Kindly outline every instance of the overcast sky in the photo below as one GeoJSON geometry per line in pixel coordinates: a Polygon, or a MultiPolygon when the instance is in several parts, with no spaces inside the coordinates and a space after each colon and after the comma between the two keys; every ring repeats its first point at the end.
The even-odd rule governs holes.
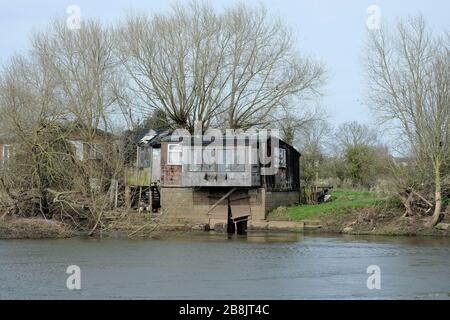
{"type": "MultiPolygon", "coordinates": [[[[371,116],[364,102],[364,77],[362,66],[363,48],[367,30],[366,21],[371,16],[367,12],[368,6],[375,5],[379,7],[382,21],[394,22],[396,18],[422,13],[433,28],[441,29],[450,27],[450,0],[388,0],[378,1],[356,0],[309,0],[250,0],[245,3],[263,3],[271,14],[281,16],[296,34],[300,50],[314,56],[326,64],[328,72],[328,82],[325,88],[325,96],[322,103],[330,114],[332,123],[340,123],[351,120],[370,122],[371,116]]],[[[27,0],[0,0],[0,63],[4,62],[15,52],[21,52],[27,49],[29,36],[32,31],[44,28],[53,17],[68,16],[65,9],[72,4],[80,7],[82,18],[96,17],[108,23],[123,17],[125,11],[132,9],[139,12],[150,12],[168,10],[173,1],[157,0],[129,0],[125,1],[103,0],[41,0],[37,1],[27,0]]],[[[211,3],[219,9],[234,3],[234,1],[212,0],[211,3]]]]}

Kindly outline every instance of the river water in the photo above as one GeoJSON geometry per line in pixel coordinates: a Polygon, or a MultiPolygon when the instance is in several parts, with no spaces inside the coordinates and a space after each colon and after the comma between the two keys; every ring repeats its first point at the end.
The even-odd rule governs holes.
{"type": "Polygon", "coordinates": [[[56,240],[0,240],[0,299],[92,299],[96,298],[166,299],[398,299],[450,299],[450,239],[409,237],[315,236],[291,234],[250,234],[246,236],[228,236],[223,234],[203,233],[196,235],[192,234],[157,240],[94,239],[80,238],[56,240]],[[81,290],[68,290],[66,286],[67,277],[66,270],[69,265],[78,265],[81,271],[81,290]],[[380,289],[368,289],[367,280],[370,275],[366,271],[371,264],[380,267],[380,289]]]}

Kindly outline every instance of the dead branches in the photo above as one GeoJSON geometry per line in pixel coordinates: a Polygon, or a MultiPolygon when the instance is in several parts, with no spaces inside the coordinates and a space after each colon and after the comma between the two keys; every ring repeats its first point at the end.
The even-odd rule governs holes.
{"type": "Polygon", "coordinates": [[[400,194],[405,210],[403,217],[410,217],[415,215],[426,216],[431,214],[434,205],[429,201],[422,195],[413,189],[409,188],[404,192],[400,194]]]}

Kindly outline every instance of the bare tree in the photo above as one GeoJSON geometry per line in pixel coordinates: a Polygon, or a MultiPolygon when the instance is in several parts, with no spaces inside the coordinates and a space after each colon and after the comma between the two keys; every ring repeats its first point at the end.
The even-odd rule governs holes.
{"type": "Polygon", "coordinates": [[[90,140],[98,127],[109,131],[111,122],[109,116],[118,109],[116,104],[117,98],[115,88],[118,84],[117,67],[118,63],[113,54],[114,41],[110,30],[101,26],[99,22],[92,20],[87,20],[82,23],[79,30],[69,30],[63,20],[55,20],[47,30],[33,35],[32,40],[32,54],[44,61],[48,72],[52,74],[59,85],[58,89],[63,100],[62,104],[68,120],[74,120],[85,128],[86,139],[90,140]]]}
{"type": "Polygon", "coordinates": [[[438,222],[442,207],[442,200],[441,189],[443,176],[448,173],[443,172],[443,165],[449,160],[450,148],[450,54],[450,39],[448,35],[434,35],[427,27],[423,17],[416,17],[404,22],[399,22],[395,30],[391,32],[385,28],[370,34],[368,47],[367,68],[367,73],[369,77],[369,95],[375,109],[383,120],[398,128],[402,134],[403,140],[409,147],[410,152],[422,168],[431,167],[434,172],[434,212],[428,225],[433,226],[438,222]]]}
{"type": "MultiPolygon", "coordinates": [[[[226,71],[231,77],[229,94],[228,125],[232,128],[248,128],[254,126],[267,126],[280,109],[291,102],[294,98],[303,99],[319,95],[318,90],[323,81],[324,69],[320,64],[310,59],[301,57],[294,46],[294,40],[290,31],[280,19],[270,20],[264,8],[254,9],[243,6],[236,6],[225,13],[224,17],[227,28],[226,32],[232,37],[230,52],[230,68],[226,71]]],[[[298,99],[293,101],[298,104],[298,99]]]]}
{"type": "Polygon", "coordinates": [[[225,89],[226,81],[220,71],[224,62],[225,49],[228,40],[222,36],[220,31],[223,27],[220,20],[209,7],[200,7],[195,5],[188,8],[175,7],[171,15],[156,14],[152,16],[140,15],[131,15],[117,31],[120,57],[124,67],[133,81],[130,90],[136,100],[135,104],[147,106],[144,112],[148,113],[154,109],[159,109],[164,111],[176,127],[191,128],[196,120],[207,122],[223,103],[221,96],[225,89]]]}
{"type": "Polygon", "coordinates": [[[341,124],[338,128],[335,134],[335,138],[339,143],[339,147],[344,149],[348,147],[356,147],[361,145],[374,146],[376,145],[378,140],[378,136],[376,131],[365,124],[358,123],[357,121],[352,121],[341,124]]]}
{"type": "Polygon", "coordinates": [[[288,143],[297,145],[302,144],[306,135],[312,132],[316,125],[320,125],[326,122],[324,119],[326,118],[326,111],[320,107],[312,107],[306,106],[300,110],[296,110],[288,106],[282,110],[282,111],[271,116],[273,119],[270,126],[279,128],[282,135],[283,140],[288,143]]]}
{"type": "Polygon", "coordinates": [[[295,143],[302,155],[300,163],[302,172],[301,177],[304,182],[308,184],[314,183],[318,185],[319,176],[323,167],[329,145],[329,141],[332,133],[332,129],[330,125],[326,120],[317,119],[307,123],[300,129],[296,138],[295,143]]]}
{"type": "Polygon", "coordinates": [[[117,32],[119,39],[121,61],[133,81],[130,91],[138,97],[137,101],[151,109],[162,109],[175,125],[191,129],[196,121],[202,122],[205,128],[212,124],[226,126],[232,128],[246,128],[266,125],[273,120],[272,116],[292,97],[305,98],[316,95],[323,79],[323,67],[310,59],[300,57],[295,49],[291,34],[280,20],[271,21],[263,8],[252,8],[239,4],[219,14],[210,6],[192,2],[186,6],[176,6],[170,14],[146,16],[142,15],[130,15],[117,32]]]}

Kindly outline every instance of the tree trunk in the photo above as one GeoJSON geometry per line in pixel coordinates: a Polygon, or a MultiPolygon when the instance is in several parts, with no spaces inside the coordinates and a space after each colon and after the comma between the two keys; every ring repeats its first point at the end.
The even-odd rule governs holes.
{"type": "Polygon", "coordinates": [[[427,226],[432,227],[436,225],[439,221],[442,205],[441,191],[440,170],[440,163],[436,163],[435,168],[435,203],[434,212],[427,226]]]}
{"type": "Polygon", "coordinates": [[[404,202],[404,206],[406,211],[405,212],[404,217],[412,216],[413,215],[412,206],[413,198],[414,196],[412,192],[409,192],[408,196],[404,202]]]}

